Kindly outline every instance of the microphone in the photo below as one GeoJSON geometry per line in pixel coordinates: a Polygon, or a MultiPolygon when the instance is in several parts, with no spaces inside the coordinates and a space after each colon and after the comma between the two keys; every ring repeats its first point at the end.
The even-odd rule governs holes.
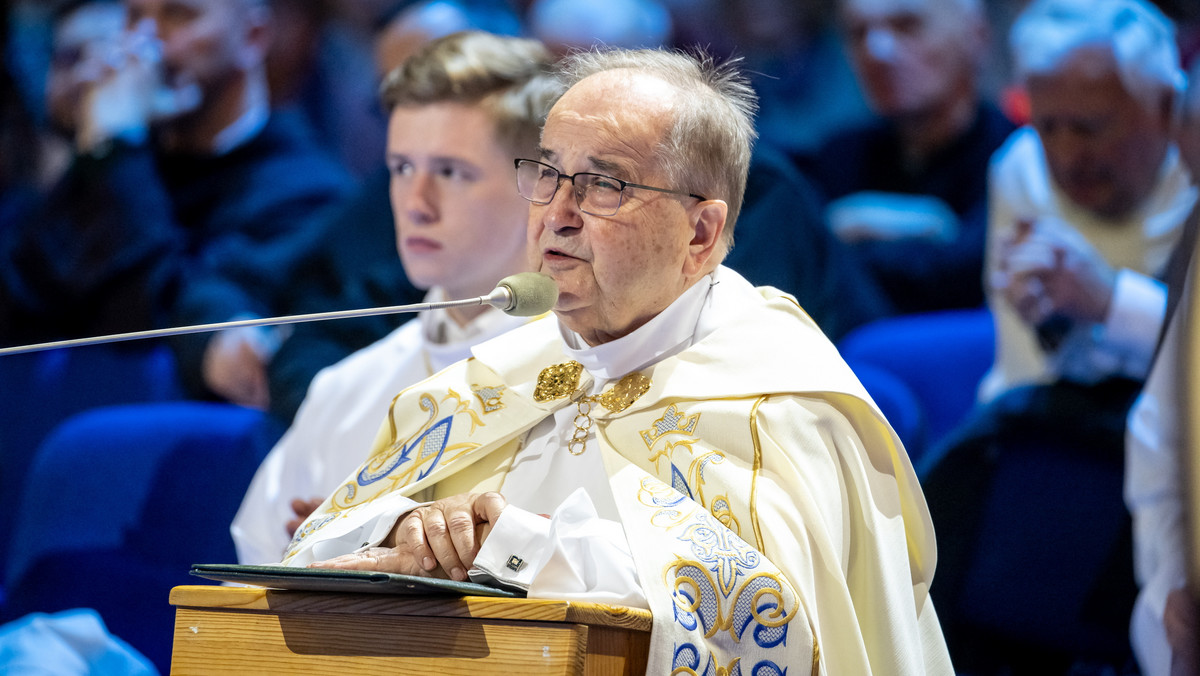
{"type": "Polygon", "coordinates": [[[236,328],[266,326],[371,316],[481,305],[490,305],[510,315],[523,317],[540,315],[552,309],[558,298],[558,288],[549,276],[540,273],[524,272],[505,277],[488,295],[467,299],[415,304],[242,320],[114,334],[96,337],[55,341],[14,347],[0,348],[0,356],[27,353],[60,348],[75,347],[143,339],[164,337],[236,328]]]}

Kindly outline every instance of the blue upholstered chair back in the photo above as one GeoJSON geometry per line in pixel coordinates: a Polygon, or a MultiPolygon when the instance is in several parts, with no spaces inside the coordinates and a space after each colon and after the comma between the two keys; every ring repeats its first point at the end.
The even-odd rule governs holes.
{"type": "MultiPolygon", "coordinates": [[[[138,342],[56,350],[0,357],[0,471],[0,566],[7,561],[17,504],[24,489],[27,468],[37,448],[52,429],[70,416],[98,406],[128,403],[178,400],[182,397],[176,374],[173,354],[165,344],[138,342]]],[[[0,578],[5,574],[0,567],[0,578]]]]}
{"type": "Polygon", "coordinates": [[[852,330],[837,346],[874,398],[874,386],[883,380],[866,374],[881,369],[905,385],[915,398],[920,409],[921,431],[916,444],[907,448],[915,463],[924,449],[933,446],[960,422],[975,404],[978,384],[992,363],[994,351],[994,330],[990,312],[985,308],[899,316],[878,320],[852,330]]]}
{"type": "Polygon", "coordinates": [[[4,616],[7,620],[35,611],[49,612],[76,607],[96,608],[111,631],[138,649],[164,673],[168,673],[174,612],[167,599],[172,586],[197,582],[188,573],[191,563],[236,561],[229,526],[256,468],[282,430],[260,412],[227,405],[179,402],[102,408],[78,415],[54,430],[33,458],[20,505],[8,565],[4,616]]]}

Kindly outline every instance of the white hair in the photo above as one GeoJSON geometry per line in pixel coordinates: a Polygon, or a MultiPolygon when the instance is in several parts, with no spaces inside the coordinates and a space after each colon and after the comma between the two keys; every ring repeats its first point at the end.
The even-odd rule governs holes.
{"type": "Polygon", "coordinates": [[[1186,78],[1181,68],[1174,24],[1157,8],[1144,0],[1034,0],[1022,13],[1013,25],[1010,40],[1016,71],[1020,78],[1053,72],[1075,51],[1086,46],[1107,45],[1116,60],[1118,74],[1127,92],[1148,106],[1158,106],[1164,89],[1177,95],[1183,92],[1186,78]]]}

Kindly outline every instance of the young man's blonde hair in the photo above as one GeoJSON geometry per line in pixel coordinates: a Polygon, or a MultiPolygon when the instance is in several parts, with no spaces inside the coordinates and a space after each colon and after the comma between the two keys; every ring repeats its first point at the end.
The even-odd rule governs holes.
{"type": "Polygon", "coordinates": [[[443,37],[423,47],[385,77],[381,87],[381,97],[387,109],[452,102],[480,106],[494,121],[498,140],[518,156],[529,156],[537,146],[542,125],[551,106],[561,93],[562,87],[552,75],[553,57],[544,45],[534,40],[500,36],[478,31],[466,31],[443,37]]]}

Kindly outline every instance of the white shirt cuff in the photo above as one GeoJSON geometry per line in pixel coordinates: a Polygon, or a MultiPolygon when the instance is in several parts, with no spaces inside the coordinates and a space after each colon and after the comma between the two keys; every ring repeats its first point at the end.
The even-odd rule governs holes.
{"type": "Polygon", "coordinates": [[[1156,347],[1166,310],[1167,291],[1165,283],[1125,268],[1118,271],[1111,305],[1104,324],[1105,340],[1112,345],[1149,361],[1156,347]]]}
{"type": "Polygon", "coordinates": [[[380,544],[388,535],[401,517],[413,509],[426,503],[418,503],[406,497],[393,493],[352,508],[358,512],[351,518],[335,517],[333,521],[301,543],[292,557],[286,560],[286,566],[303,567],[317,561],[325,560],[380,544]]]}
{"type": "Polygon", "coordinates": [[[475,559],[473,567],[468,573],[472,581],[486,584],[493,582],[527,591],[545,556],[551,528],[551,520],[508,504],[502,511],[475,559]]]}
{"type": "Polygon", "coordinates": [[[587,492],[580,488],[567,497],[556,509],[550,520],[509,505],[505,507],[477,556],[471,577],[473,581],[492,582],[527,590],[530,597],[598,602],[642,608],[649,608],[621,524],[598,516],[587,492]]]}

